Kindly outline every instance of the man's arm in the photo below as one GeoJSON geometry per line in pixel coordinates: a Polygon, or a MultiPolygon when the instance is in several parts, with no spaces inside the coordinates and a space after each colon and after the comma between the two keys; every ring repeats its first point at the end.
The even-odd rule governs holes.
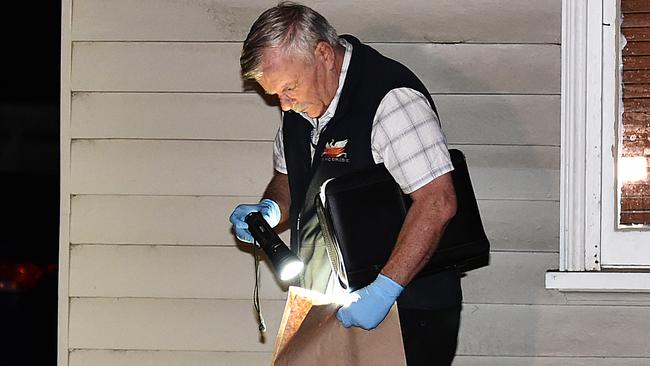
{"type": "Polygon", "coordinates": [[[337,317],[345,327],[358,326],[367,329],[373,329],[384,319],[390,308],[405,287],[427,263],[436,249],[447,224],[456,213],[456,198],[450,173],[445,173],[410,194],[413,201],[399,235],[397,243],[386,265],[373,283],[354,292],[351,299],[352,303],[342,307],[337,313],[337,317]]]}
{"type": "Polygon", "coordinates": [[[288,176],[276,170],[275,169],[274,174],[263,195],[263,198],[267,198],[272,200],[278,204],[281,214],[279,225],[283,223],[289,218],[289,209],[291,202],[291,198],[289,190],[288,176]]]}
{"type": "Polygon", "coordinates": [[[413,201],[404,222],[395,247],[388,261],[381,272],[402,286],[406,286],[428,262],[435,251],[447,225],[456,212],[457,204],[451,173],[446,173],[432,181],[410,194],[413,201]]]}
{"type": "Polygon", "coordinates": [[[404,192],[408,192],[413,200],[395,246],[387,263],[375,280],[367,286],[354,292],[353,302],[337,311],[337,316],[344,326],[357,326],[370,330],[382,321],[405,287],[427,263],[435,251],[446,226],[456,211],[456,198],[450,173],[453,169],[447,148],[446,140],[433,106],[424,94],[409,88],[398,88],[392,90],[385,96],[377,110],[373,124],[371,143],[373,157],[376,163],[383,163],[404,192]]]}

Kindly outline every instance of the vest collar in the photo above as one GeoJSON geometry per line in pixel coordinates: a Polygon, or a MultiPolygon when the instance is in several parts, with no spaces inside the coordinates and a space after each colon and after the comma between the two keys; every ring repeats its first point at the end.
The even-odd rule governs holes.
{"type": "Polygon", "coordinates": [[[352,44],[353,48],[349,66],[342,90],[334,116],[330,122],[331,123],[341,118],[350,106],[350,100],[349,96],[352,95],[357,86],[360,79],[360,71],[363,55],[362,44],[357,38],[351,35],[341,35],[340,37],[352,44]]]}

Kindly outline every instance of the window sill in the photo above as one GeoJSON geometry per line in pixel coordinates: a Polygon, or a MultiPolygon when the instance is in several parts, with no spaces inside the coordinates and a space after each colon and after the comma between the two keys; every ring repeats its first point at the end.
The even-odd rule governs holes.
{"type": "Polygon", "coordinates": [[[548,271],[546,274],[546,289],[554,289],[567,292],[650,292],[650,272],[622,272],[590,271],[578,272],[548,271]]]}

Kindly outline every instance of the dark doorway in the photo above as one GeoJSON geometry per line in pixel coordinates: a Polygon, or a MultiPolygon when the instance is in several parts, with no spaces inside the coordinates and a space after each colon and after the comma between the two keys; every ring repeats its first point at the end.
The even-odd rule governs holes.
{"type": "Polygon", "coordinates": [[[2,84],[0,88],[0,181],[4,187],[0,209],[0,309],[3,318],[0,327],[0,365],[56,365],[57,317],[57,282],[59,207],[59,132],[60,54],[61,0],[5,1],[2,6],[3,61],[2,84]]]}

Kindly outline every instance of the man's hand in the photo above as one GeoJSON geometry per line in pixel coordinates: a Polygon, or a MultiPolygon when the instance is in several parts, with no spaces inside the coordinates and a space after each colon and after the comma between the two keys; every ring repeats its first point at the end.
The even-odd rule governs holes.
{"type": "Polygon", "coordinates": [[[368,330],[375,328],[385,318],[393,304],[402,291],[403,287],[388,277],[380,273],[375,281],[369,285],[356,291],[351,294],[354,298],[350,304],[339,309],[337,313],[337,317],[342,323],[344,327],[356,326],[368,330]]]}
{"type": "Polygon", "coordinates": [[[230,216],[229,220],[233,225],[237,238],[244,242],[253,243],[253,237],[248,229],[248,225],[245,221],[246,216],[252,212],[259,212],[272,228],[274,227],[280,222],[281,214],[279,205],[271,199],[263,199],[257,204],[241,204],[236,207],[230,216]]]}

